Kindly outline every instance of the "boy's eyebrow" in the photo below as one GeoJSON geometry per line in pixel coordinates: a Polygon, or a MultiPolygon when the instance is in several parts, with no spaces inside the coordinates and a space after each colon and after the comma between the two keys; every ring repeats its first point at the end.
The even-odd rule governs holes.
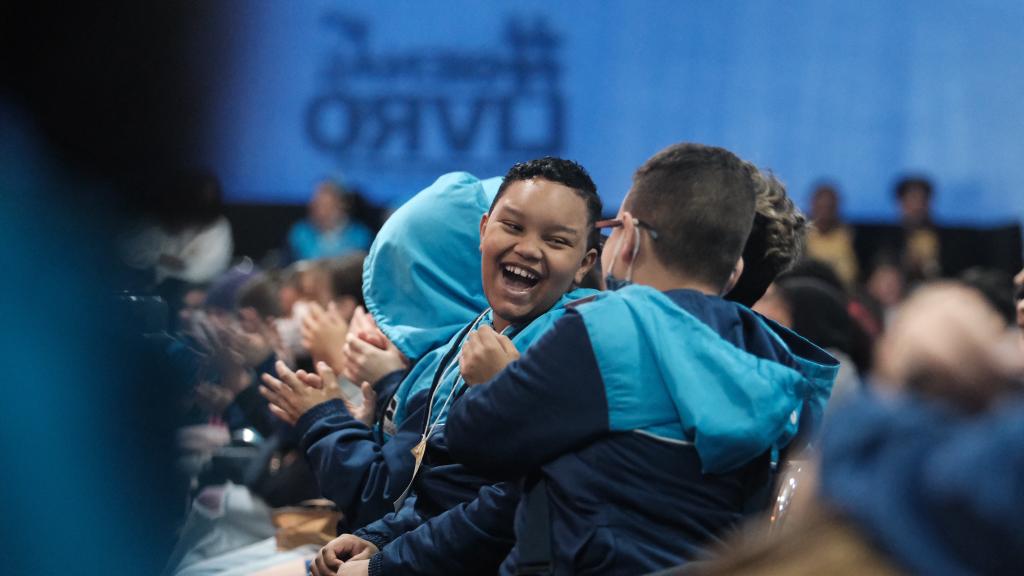
{"type": "MultiPolygon", "coordinates": [[[[563,224],[555,224],[547,228],[547,231],[552,232],[561,232],[576,235],[580,234],[579,230],[571,226],[563,224]]],[[[506,205],[503,209],[511,215],[520,218],[524,216],[522,212],[511,206],[506,205]]]]}

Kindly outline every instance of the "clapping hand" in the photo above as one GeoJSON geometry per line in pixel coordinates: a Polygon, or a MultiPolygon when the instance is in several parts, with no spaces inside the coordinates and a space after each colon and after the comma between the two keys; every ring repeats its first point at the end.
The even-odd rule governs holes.
{"type": "Polygon", "coordinates": [[[302,345],[309,351],[315,362],[322,361],[339,371],[344,365],[344,349],[346,338],[349,332],[349,324],[341,315],[334,304],[330,303],[326,309],[314,302],[309,305],[308,314],[303,318],[301,327],[302,345]]]}
{"type": "Polygon", "coordinates": [[[295,425],[301,416],[317,405],[332,399],[343,399],[343,394],[332,369],[323,362],[317,364],[318,375],[306,373],[303,369],[293,373],[283,362],[278,361],[275,366],[279,379],[265,373],[261,376],[264,383],[260,388],[261,394],[268,400],[271,412],[290,425],[295,425]]]}

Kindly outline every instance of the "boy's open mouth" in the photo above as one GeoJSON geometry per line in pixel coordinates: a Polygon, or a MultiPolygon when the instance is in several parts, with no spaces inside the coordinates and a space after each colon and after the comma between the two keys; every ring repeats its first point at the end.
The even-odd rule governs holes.
{"type": "Polygon", "coordinates": [[[514,292],[527,292],[536,286],[539,282],[541,278],[539,273],[531,269],[515,265],[506,264],[502,266],[502,277],[507,288],[514,292]]]}

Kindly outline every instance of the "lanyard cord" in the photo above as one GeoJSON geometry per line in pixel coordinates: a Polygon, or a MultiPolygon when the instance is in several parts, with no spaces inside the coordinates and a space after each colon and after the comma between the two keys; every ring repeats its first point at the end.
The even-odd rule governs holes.
{"type": "MultiPolygon", "coordinates": [[[[456,392],[464,378],[459,374],[439,411],[436,421],[431,423],[434,403],[439,385],[452,371],[458,367],[458,358],[463,342],[470,332],[476,329],[485,316],[493,310],[489,308],[476,318],[474,322],[463,330],[451,348],[442,359],[434,377],[428,399],[428,407],[424,429],[420,442],[412,449],[412,453],[416,459],[412,475],[406,487],[394,503],[396,511],[400,509],[414,484],[423,458],[426,453],[428,440],[435,431],[442,425],[441,416],[452,401],[457,396],[456,392]]],[[[511,333],[512,328],[510,324],[501,334],[511,333]]]]}
{"type": "MultiPolygon", "coordinates": [[[[465,338],[476,329],[483,318],[493,309],[489,308],[484,311],[462,335],[442,361],[440,377],[436,379],[430,394],[425,430],[423,436],[424,441],[429,439],[438,428],[443,425],[441,421],[446,409],[454,399],[458,397],[459,386],[464,380],[461,374],[457,377],[447,397],[439,410],[435,421],[431,422],[437,390],[442,382],[450,375],[453,370],[458,369],[458,356],[465,338]]],[[[510,325],[501,332],[502,336],[512,332],[512,325],[510,325]]]]}
{"type": "Polygon", "coordinates": [[[454,368],[458,368],[458,354],[465,339],[469,333],[475,330],[483,319],[492,309],[488,308],[476,318],[474,322],[462,333],[449,351],[442,360],[435,377],[428,400],[428,408],[423,436],[423,440],[428,439],[435,429],[451,399],[461,379],[461,374],[456,380],[452,387],[452,389],[441,408],[435,422],[431,422],[435,397],[439,386],[454,368]]]}

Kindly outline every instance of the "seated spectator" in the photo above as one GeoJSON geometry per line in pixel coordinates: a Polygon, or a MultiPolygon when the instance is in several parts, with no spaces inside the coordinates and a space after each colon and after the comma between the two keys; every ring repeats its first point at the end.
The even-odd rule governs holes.
{"type": "Polygon", "coordinates": [[[664,149],[638,170],[602,257],[608,286],[622,288],[572,308],[547,336],[519,359],[507,358],[497,376],[471,388],[451,410],[446,430],[452,455],[466,466],[496,478],[525,479],[525,495],[516,513],[516,546],[501,567],[502,574],[534,569],[560,573],[643,573],[696,557],[704,546],[722,537],[747,511],[758,508],[756,496],[767,484],[772,453],[788,444],[796,431],[803,407],[820,414],[835,375],[836,362],[825,353],[787,330],[769,325],[744,307],[718,297],[732,288],[743,270],[740,258],[754,218],[758,180],[751,168],[726,150],[683,143],[664,149]]]}
{"type": "MultiPolygon", "coordinates": [[[[267,397],[303,430],[309,458],[320,465],[321,486],[343,507],[351,510],[351,529],[378,518],[398,500],[403,507],[355,533],[365,539],[342,536],[360,542],[367,555],[388,544],[376,561],[395,570],[425,569],[442,561],[475,572],[472,566],[494,569],[510,548],[511,516],[518,493],[513,487],[496,487],[453,462],[447,454],[444,425],[449,407],[458,403],[465,386],[457,352],[474,345],[479,334],[507,335],[510,347],[526,349],[564,313],[566,303],[594,293],[574,289],[596,259],[594,224],[600,213],[600,202],[590,178],[579,165],[562,159],[546,158],[515,165],[499,186],[487,213],[482,215],[472,244],[456,247],[437,243],[438,236],[417,240],[436,249],[428,263],[433,278],[440,272],[459,278],[462,270],[452,271],[446,253],[479,247],[475,267],[489,306],[442,345],[423,356],[402,383],[378,428],[352,422],[352,415],[336,403],[317,398],[312,388],[299,382],[286,368],[278,368],[281,380],[265,377],[267,397]],[[456,526],[464,555],[446,556],[427,543],[431,532],[415,529],[445,511],[467,513],[479,492],[489,494],[483,516],[456,526]],[[513,506],[498,511],[497,506],[511,497],[513,506]]],[[[336,378],[321,364],[316,382],[330,384],[336,378]]],[[[458,221],[442,231],[449,240],[466,226],[458,221]]],[[[319,566],[334,568],[341,562],[334,556],[318,558],[319,566]]],[[[359,566],[362,556],[346,564],[359,566]]],[[[449,534],[452,528],[441,528],[438,533],[449,534]]],[[[435,210],[436,205],[420,207],[435,210]]]]}
{"type": "Polygon", "coordinates": [[[142,229],[124,245],[123,256],[128,264],[137,268],[152,269],[157,284],[168,278],[176,279],[195,284],[209,283],[227,269],[231,259],[233,247],[231,227],[223,212],[220,183],[212,172],[197,171],[178,174],[167,189],[158,193],[157,222],[142,229]]]}
{"type": "Polygon", "coordinates": [[[1024,527],[1018,479],[1024,471],[1024,401],[1021,384],[1024,373],[1024,357],[1009,338],[1001,318],[977,290],[953,283],[922,287],[901,306],[879,349],[878,379],[885,387],[880,394],[866,394],[840,408],[825,430],[817,495],[804,501],[780,532],[767,536],[762,525],[750,525],[744,535],[718,550],[714,559],[699,567],[671,573],[694,575],[806,573],[813,574],[1016,574],[1024,570],[1021,537],[1024,527]]]}
{"type": "Polygon", "coordinates": [[[791,268],[800,258],[804,251],[807,228],[807,220],[790,199],[783,184],[773,174],[760,172],[753,168],[761,180],[755,202],[755,216],[751,231],[743,250],[744,270],[736,284],[725,297],[729,299],[751,307],[763,296],[774,279],[791,268]]]}
{"type": "Polygon", "coordinates": [[[328,180],[318,183],[309,205],[308,218],[295,224],[288,234],[288,247],[293,260],[308,260],[343,256],[356,251],[367,251],[372,240],[372,233],[366,226],[350,217],[350,200],[339,184],[328,180]]]}
{"type": "Polygon", "coordinates": [[[902,245],[899,252],[902,272],[912,282],[942,276],[940,234],[932,219],[931,206],[933,195],[933,185],[928,179],[921,177],[907,177],[897,183],[895,194],[899,203],[901,223],[903,227],[902,245]]]}
{"type": "Polygon", "coordinates": [[[195,305],[203,299],[200,295],[187,302],[191,290],[213,281],[229,268],[234,249],[231,224],[223,214],[221,185],[215,175],[207,171],[192,171],[178,174],[156,188],[153,220],[128,233],[124,238],[120,247],[122,262],[150,277],[143,283],[146,290],[155,287],[168,303],[176,320],[176,313],[187,305],[195,305]]]}
{"type": "Polygon", "coordinates": [[[1014,295],[1015,288],[1013,278],[1005,272],[997,269],[981,267],[972,267],[960,274],[959,279],[963,284],[978,291],[992,308],[1004,319],[1007,328],[1016,324],[1016,305],[1014,295]]]}
{"type": "Polygon", "coordinates": [[[876,311],[876,315],[882,320],[882,331],[888,323],[893,309],[903,301],[908,289],[908,279],[895,256],[889,253],[882,253],[876,257],[876,261],[869,271],[865,285],[864,298],[869,307],[876,311]]]}
{"type": "Polygon", "coordinates": [[[854,231],[840,219],[840,198],[837,189],[831,184],[824,183],[816,186],[811,199],[811,218],[813,226],[809,230],[807,238],[807,255],[812,258],[826,262],[832,266],[848,290],[852,288],[858,279],[859,269],[854,248],[854,231]]]}
{"type": "Polygon", "coordinates": [[[1014,292],[1016,316],[1016,323],[1020,334],[1020,338],[1022,349],[1024,349],[1024,268],[1014,278],[1014,292]]]}
{"type": "Polygon", "coordinates": [[[855,337],[855,327],[848,311],[848,301],[844,293],[820,280],[804,277],[784,276],[777,280],[765,296],[754,306],[754,310],[790,329],[826,350],[839,361],[840,367],[828,405],[829,413],[837,405],[861,389],[861,377],[853,360],[855,337]]]}

